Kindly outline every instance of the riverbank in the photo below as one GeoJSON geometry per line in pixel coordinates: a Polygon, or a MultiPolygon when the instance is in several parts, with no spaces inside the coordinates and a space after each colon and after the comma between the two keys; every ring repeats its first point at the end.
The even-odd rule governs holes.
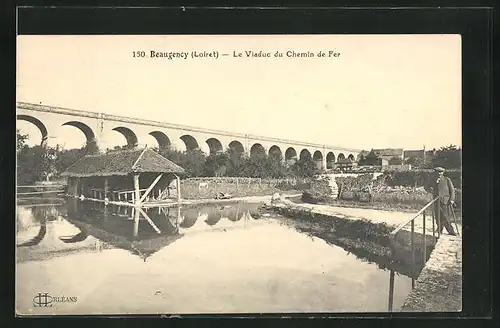
{"type": "MultiPolygon", "coordinates": [[[[184,206],[196,205],[211,204],[243,203],[269,203],[274,195],[268,194],[266,195],[249,196],[239,197],[234,197],[227,199],[182,199],[180,203],[173,201],[166,202],[146,203],[142,204],[142,207],[175,207],[179,205],[184,206]]],[[[282,197],[286,199],[299,197],[301,195],[298,193],[291,192],[281,193],[282,197]]],[[[134,206],[130,204],[129,206],[134,206]]]]}
{"type": "Polygon", "coordinates": [[[401,308],[401,312],[460,312],[462,309],[462,241],[460,237],[454,236],[442,235],[439,239],[431,255],[416,282],[415,289],[408,296],[405,302],[401,308]]]}
{"type": "MultiPolygon", "coordinates": [[[[350,201],[346,200],[336,199],[337,200],[332,200],[327,203],[323,203],[311,204],[312,205],[328,206],[336,208],[348,208],[361,209],[381,211],[388,212],[411,213],[417,213],[423,206],[419,204],[415,204],[411,205],[407,204],[387,203],[379,202],[368,202],[350,201]]],[[[297,204],[310,204],[303,201],[302,201],[301,197],[294,197],[290,199],[297,204]]],[[[461,218],[462,216],[460,210],[456,208],[456,212],[455,212],[458,222],[461,222],[461,218]]]]}
{"type": "MultiPolygon", "coordinates": [[[[351,249],[365,257],[374,259],[384,267],[391,269],[417,279],[417,286],[408,297],[401,311],[437,311],[461,311],[462,271],[462,251],[461,238],[462,232],[461,225],[456,225],[461,236],[450,236],[443,232],[437,241],[433,234],[432,218],[427,215],[425,229],[423,225],[423,218],[415,220],[414,225],[415,237],[411,234],[409,225],[405,226],[392,240],[390,234],[396,227],[412,218],[414,213],[386,211],[358,208],[336,207],[327,205],[309,204],[296,204],[288,200],[283,200],[279,202],[268,204],[268,208],[288,217],[293,217],[297,220],[308,220],[317,224],[324,221],[323,226],[331,225],[330,230],[338,235],[338,230],[349,231],[352,246],[343,242],[343,236],[334,238],[332,242],[346,249],[351,249]],[[423,235],[428,240],[422,245],[423,235]],[[417,251],[412,251],[409,245],[413,245],[417,251]],[[428,261],[426,254],[430,254],[428,261]],[[425,248],[426,253],[422,253],[425,248]]],[[[322,229],[321,235],[325,235],[326,230],[322,229]]],[[[309,230],[313,233],[313,228],[309,226],[309,230]]]]}

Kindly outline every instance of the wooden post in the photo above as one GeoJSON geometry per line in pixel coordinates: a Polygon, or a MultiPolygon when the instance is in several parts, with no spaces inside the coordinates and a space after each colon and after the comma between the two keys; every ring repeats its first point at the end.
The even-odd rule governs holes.
{"type": "Polygon", "coordinates": [[[423,251],[423,255],[424,259],[423,262],[425,265],[427,258],[427,252],[426,235],[426,215],[424,210],[423,215],[423,251]]]}
{"type": "Polygon", "coordinates": [[[180,183],[180,179],[178,175],[176,175],[177,192],[177,202],[179,203],[181,202],[181,198],[180,183]]]}
{"type": "Polygon", "coordinates": [[[179,205],[177,208],[176,226],[176,229],[179,230],[179,228],[181,217],[181,210],[179,205]]]}
{"type": "Polygon", "coordinates": [[[141,202],[140,196],[139,183],[139,174],[134,174],[133,178],[134,180],[134,194],[133,201],[137,207],[138,206],[139,206],[141,202]]]}
{"type": "Polygon", "coordinates": [[[79,180],[80,182],[79,178],[76,178],[74,182],[73,190],[73,194],[76,198],[78,194],[78,190],[79,180]]]}
{"type": "Polygon", "coordinates": [[[136,211],[138,213],[140,212],[143,216],[153,228],[159,235],[161,232],[161,230],[157,227],[144,210],[140,207],[138,207],[136,211]]]}
{"type": "Polygon", "coordinates": [[[109,186],[108,178],[106,176],[104,179],[104,198],[107,198],[109,186]]]}
{"type": "Polygon", "coordinates": [[[141,204],[143,202],[151,191],[161,178],[163,175],[164,174],[160,174],[153,182],[148,188],[145,192],[140,200],[141,204]]]}
{"type": "Polygon", "coordinates": [[[388,307],[388,311],[391,312],[393,311],[393,305],[394,287],[394,282],[395,274],[394,270],[391,270],[390,273],[389,292],[389,298],[388,307]]]}
{"type": "Polygon", "coordinates": [[[70,196],[74,196],[74,191],[75,179],[71,177],[68,177],[68,195],[70,196]]]}
{"type": "Polygon", "coordinates": [[[135,239],[138,235],[139,221],[139,211],[135,211],[134,216],[134,226],[133,235],[135,239]]]}

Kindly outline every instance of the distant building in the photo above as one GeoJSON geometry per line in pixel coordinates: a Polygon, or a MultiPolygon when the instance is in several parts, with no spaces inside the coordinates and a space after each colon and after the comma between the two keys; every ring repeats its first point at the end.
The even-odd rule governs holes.
{"type": "Polygon", "coordinates": [[[396,149],[389,148],[385,149],[373,149],[372,152],[379,157],[388,161],[395,157],[403,160],[404,158],[404,151],[401,147],[401,149],[396,149]]]}
{"type": "Polygon", "coordinates": [[[359,161],[358,164],[361,166],[365,166],[380,167],[386,165],[388,165],[390,159],[394,157],[395,156],[387,156],[390,158],[386,158],[379,156],[380,152],[378,152],[375,150],[371,150],[368,154],[364,155],[359,161]]]}
{"type": "Polygon", "coordinates": [[[435,149],[424,151],[424,149],[420,149],[422,150],[405,150],[404,153],[404,159],[405,161],[418,158],[427,161],[425,162],[430,162],[435,157],[436,153],[436,149],[435,149]]]}
{"type": "Polygon", "coordinates": [[[359,164],[356,161],[351,158],[341,158],[340,160],[339,158],[335,165],[336,168],[350,168],[355,167],[359,164]]]}
{"type": "Polygon", "coordinates": [[[404,153],[404,160],[406,160],[410,158],[424,158],[424,151],[423,149],[421,150],[405,150],[404,153]]]}
{"type": "Polygon", "coordinates": [[[379,158],[374,161],[373,167],[374,166],[381,166],[383,167],[389,165],[389,161],[387,159],[383,158],[379,158]]]}
{"type": "Polygon", "coordinates": [[[366,157],[370,152],[365,150],[362,150],[358,155],[357,161],[358,161],[366,157]]]}

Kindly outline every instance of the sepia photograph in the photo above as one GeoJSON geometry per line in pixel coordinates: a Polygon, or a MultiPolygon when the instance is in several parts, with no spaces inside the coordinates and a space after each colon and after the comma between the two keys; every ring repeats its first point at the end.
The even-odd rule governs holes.
{"type": "Polygon", "coordinates": [[[17,35],[16,100],[16,227],[15,304],[16,316],[181,314],[462,312],[462,42],[460,34],[430,34],[218,35],[17,35]]]}

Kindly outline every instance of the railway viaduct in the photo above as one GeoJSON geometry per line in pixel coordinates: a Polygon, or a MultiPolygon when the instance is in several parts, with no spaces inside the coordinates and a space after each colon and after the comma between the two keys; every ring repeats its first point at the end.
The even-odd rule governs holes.
{"type": "Polygon", "coordinates": [[[64,138],[64,130],[60,128],[69,126],[79,129],[86,137],[87,142],[95,142],[101,151],[116,146],[116,135],[122,135],[123,142],[132,147],[145,145],[145,141],[155,139],[157,144],[149,146],[170,147],[180,150],[200,149],[207,154],[221,152],[229,148],[237,152],[244,153],[249,155],[260,152],[269,154],[278,153],[288,162],[307,156],[313,157],[319,168],[330,169],[337,160],[344,158],[357,158],[361,150],[337,147],[324,144],[318,144],[239,133],[180,125],[156,121],[58,107],[22,102],[17,102],[17,119],[32,123],[40,130],[42,137],[41,146],[53,145],[64,138]]]}

